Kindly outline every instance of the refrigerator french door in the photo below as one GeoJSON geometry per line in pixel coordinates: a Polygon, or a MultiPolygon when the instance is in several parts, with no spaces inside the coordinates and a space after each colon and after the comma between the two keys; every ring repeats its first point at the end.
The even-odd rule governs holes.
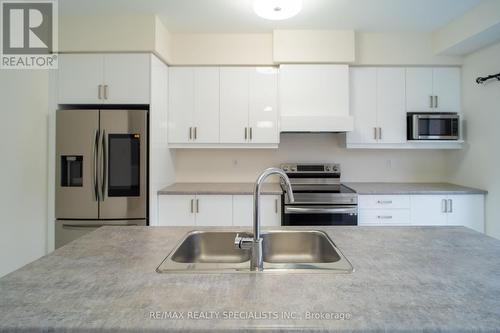
{"type": "Polygon", "coordinates": [[[112,109],[92,110],[86,109],[57,110],[56,119],[56,236],[56,248],[103,225],[147,225],[147,152],[147,110],[120,110],[112,109]]]}

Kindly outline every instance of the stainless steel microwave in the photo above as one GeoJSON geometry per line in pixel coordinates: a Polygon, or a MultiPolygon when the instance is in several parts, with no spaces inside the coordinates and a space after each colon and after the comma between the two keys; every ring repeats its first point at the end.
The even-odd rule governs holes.
{"type": "Polygon", "coordinates": [[[456,113],[407,113],[407,140],[458,140],[460,137],[460,116],[456,113]]]}

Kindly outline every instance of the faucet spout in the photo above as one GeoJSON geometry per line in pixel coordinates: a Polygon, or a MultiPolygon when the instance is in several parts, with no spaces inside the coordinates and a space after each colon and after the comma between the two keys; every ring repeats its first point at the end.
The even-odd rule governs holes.
{"type": "Polygon", "coordinates": [[[289,178],[283,170],[276,168],[268,168],[261,173],[257,179],[254,186],[253,203],[254,201],[253,218],[253,240],[251,262],[251,270],[263,270],[262,240],[261,233],[260,210],[260,205],[261,187],[267,178],[272,175],[279,175],[285,184],[286,188],[286,193],[288,196],[290,202],[294,203],[294,196],[289,178]]]}

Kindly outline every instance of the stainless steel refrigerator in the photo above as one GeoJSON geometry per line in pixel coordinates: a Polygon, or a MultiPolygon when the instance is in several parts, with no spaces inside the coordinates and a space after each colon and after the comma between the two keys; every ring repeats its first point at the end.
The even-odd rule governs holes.
{"type": "Polygon", "coordinates": [[[56,215],[55,238],[56,248],[104,225],[116,226],[147,225],[148,211],[147,181],[148,169],[148,155],[147,110],[127,110],[105,109],[100,110],[80,109],[58,110],[56,116],[56,215]]]}

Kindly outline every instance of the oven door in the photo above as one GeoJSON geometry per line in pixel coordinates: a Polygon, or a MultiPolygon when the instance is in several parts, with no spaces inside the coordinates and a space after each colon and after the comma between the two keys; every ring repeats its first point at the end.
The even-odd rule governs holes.
{"type": "Polygon", "coordinates": [[[285,205],[284,210],[282,225],[287,226],[317,226],[350,225],[357,225],[357,206],[325,205],[285,205]]]}

